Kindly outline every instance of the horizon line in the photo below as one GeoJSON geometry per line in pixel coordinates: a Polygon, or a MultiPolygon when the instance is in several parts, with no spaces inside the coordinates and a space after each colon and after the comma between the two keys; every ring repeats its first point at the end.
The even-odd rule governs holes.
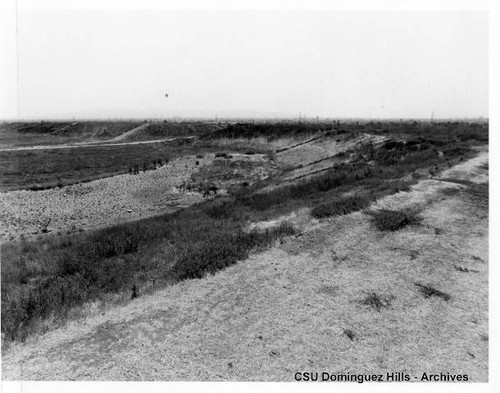
{"type": "Polygon", "coordinates": [[[32,122],[49,121],[53,122],[72,121],[166,121],[193,120],[216,121],[239,120],[290,120],[299,122],[334,121],[342,120],[346,121],[372,121],[376,120],[395,121],[416,121],[414,120],[434,122],[433,121],[453,120],[457,121],[462,120],[489,120],[489,116],[452,117],[436,117],[432,118],[426,117],[344,117],[340,116],[334,117],[319,117],[321,116],[307,117],[267,116],[266,117],[250,116],[173,116],[169,117],[111,117],[107,118],[103,117],[68,117],[52,118],[48,117],[44,118],[40,117],[35,118],[0,118],[0,122],[32,122]]]}

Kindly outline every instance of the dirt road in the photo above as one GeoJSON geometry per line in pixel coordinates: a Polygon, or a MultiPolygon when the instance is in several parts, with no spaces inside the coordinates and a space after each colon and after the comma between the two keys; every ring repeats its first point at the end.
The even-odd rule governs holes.
{"type": "Polygon", "coordinates": [[[62,149],[80,148],[84,147],[115,146],[132,145],[147,144],[169,142],[181,139],[193,139],[197,136],[188,136],[186,137],[179,137],[159,139],[141,141],[123,142],[115,142],[98,141],[78,142],[66,144],[50,145],[25,146],[6,148],[0,148],[0,152],[15,151],[43,150],[62,149]]]}
{"type": "MultiPolygon", "coordinates": [[[[302,234],[205,279],[186,281],[151,295],[140,297],[123,306],[100,311],[96,307],[88,318],[71,322],[65,327],[12,346],[3,355],[3,379],[48,380],[267,380],[293,381],[296,372],[310,371],[359,374],[409,373],[412,381],[419,381],[423,372],[467,375],[469,381],[487,381],[488,374],[488,212],[466,195],[465,186],[440,180],[424,180],[406,192],[387,197],[374,206],[396,208],[420,206],[424,223],[394,232],[382,233],[372,227],[369,216],[360,212],[320,222],[303,217],[302,234]],[[428,285],[450,296],[448,300],[435,296],[425,297],[416,284],[428,285]],[[374,294],[385,300],[379,310],[364,301],[374,294]]],[[[483,164],[487,156],[462,169],[472,177],[477,172],[488,173],[483,164]]]]}

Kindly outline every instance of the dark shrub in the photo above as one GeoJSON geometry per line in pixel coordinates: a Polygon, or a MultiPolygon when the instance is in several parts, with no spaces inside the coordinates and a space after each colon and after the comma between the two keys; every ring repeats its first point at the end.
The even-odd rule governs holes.
{"type": "Polygon", "coordinates": [[[399,211],[395,210],[383,209],[373,212],[368,212],[372,217],[372,221],[376,228],[382,231],[395,231],[403,228],[408,225],[416,225],[420,223],[421,219],[416,213],[408,210],[403,210],[399,211]]]}

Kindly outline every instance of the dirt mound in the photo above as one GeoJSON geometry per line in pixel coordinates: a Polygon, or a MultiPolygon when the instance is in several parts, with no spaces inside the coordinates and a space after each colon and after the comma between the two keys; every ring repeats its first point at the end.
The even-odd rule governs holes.
{"type": "Polygon", "coordinates": [[[151,127],[147,124],[134,128],[114,138],[113,137],[113,141],[118,141],[133,140],[145,133],[147,134],[147,130],[151,127]]]}
{"type": "Polygon", "coordinates": [[[284,180],[293,180],[317,173],[330,168],[344,159],[341,154],[349,150],[355,149],[359,145],[370,143],[382,143],[388,137],[365,134],[353,139],[340,138],[326,137],[315,138],[309,141],[281,150],[276,154],[276,158],[279,163],[291,169],[287,174],[284,180]]]}
{"type": "Polygon", "coordinates": [[[96,141],[102,141],[116,137],[141,125],[141,122],[121,121],[69,122],[43,122],[6,123],[0,124],[0,147],[30,146],[39,145],[47,145],[96,141]]]}

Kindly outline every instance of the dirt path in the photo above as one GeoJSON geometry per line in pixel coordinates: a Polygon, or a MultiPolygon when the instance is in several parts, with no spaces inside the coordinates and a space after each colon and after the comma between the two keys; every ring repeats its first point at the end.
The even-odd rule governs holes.
{"type": "Polygon", "coordinates": [[[488,153],[483,151],[476,156],[472,159],[465,162],[457,165],[447,170],[442,172],[438,178],[443,179],[449,179],[466,180],[471,181],[477,183],[483,183],[488,181],[488,171],[484,170],[483,166],[488,164],[488,153]]]}
{"type": "MultiPolygon", "coordinates": [[[[66,144],[54,145],[23,146],[10,148],[0,148],[0,152],[15,151],[43,150],[62,149],[66,149],[88,147],[111,146],[136,145],[143,144],[147,144],[169,142],[181,139],[193,139],[197,136],[187,136],[185,137],[179,137],[160,139],[149,140],[143,141],[121,142],[92,141],[86,142],[78,142],[66,144]]],[[[117,140],[114,139],[110,141],[117,140]]]]}
{"type": "MultiPolygon", "coordinates": [[[[443,193],[444,189],[466,189],[463,185],[436,180],[424,180],[407,192],[387,197],[374,206],[395,208],[417,206],[422,208],[423,224],[388,233],[377,232],[371,225],[369,217],[360,212],[320,222],[313,220],[301,223],[307,230],[270,250],[256,255],[212,276],[183,282],[151,295],[138,298],[123,306],[113,308],[21,344],[14,344],[3,356],[3,379],[50,380],[268,380],[293,381],[295,372],[370,373],[404,372],[410,375],[412,381],[418,381],[422,373],[467,374],[470,381],[487,381],[488,375],[488,212],[480,209],[463,191],[443,193]],[[436,296],[424,297],[415,283],[429,285],[449,295],[448,301],[436,296]],[[385,306],[378,310],[362,302],[374,293],[385,299],[385,306]]],[[[477,159],[469,168],[469,177],[479,170],[483,161],[477,159]]]]}

